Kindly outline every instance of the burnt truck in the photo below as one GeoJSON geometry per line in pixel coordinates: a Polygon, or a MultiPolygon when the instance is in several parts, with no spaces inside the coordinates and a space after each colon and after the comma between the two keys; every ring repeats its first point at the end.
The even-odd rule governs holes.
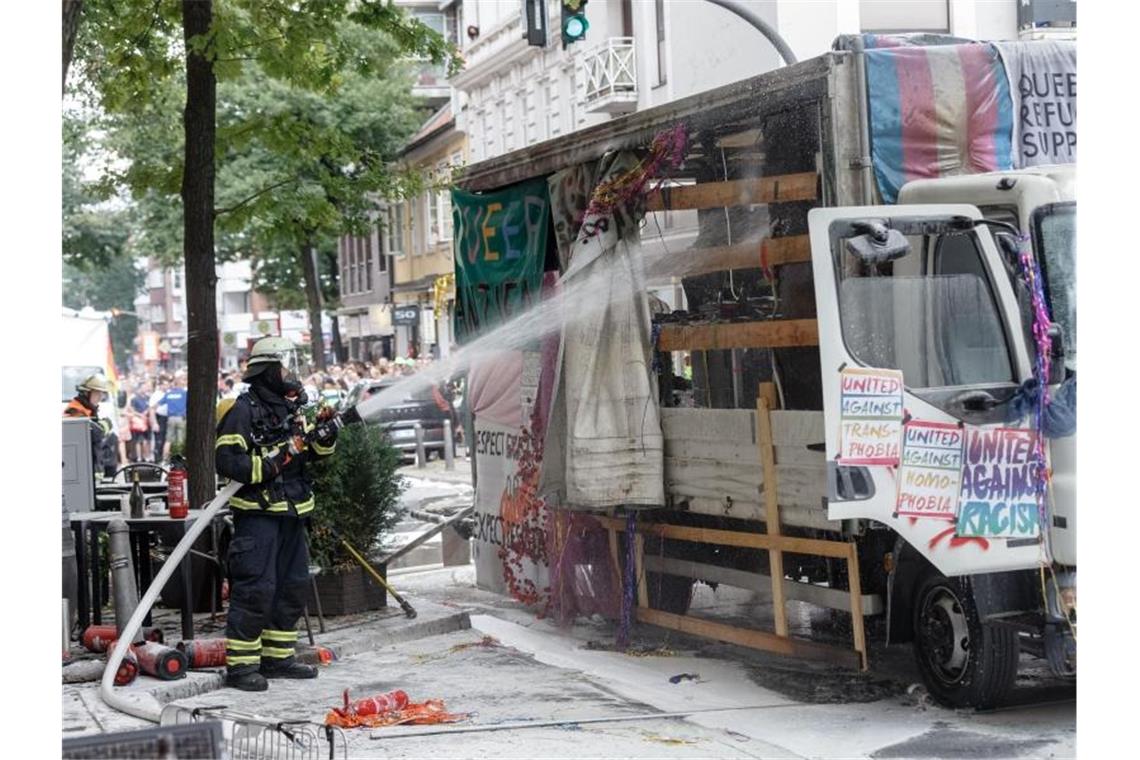
{"type": "MultiPolygon", "coordinates": [[[[1075,677],[1076,508],[1074,423],[1058,423],[1045,441],[1047,492],[1034,491],[1042,477],[1033,399],[1039,351],[1048,350],[1049,419],[1063,418],[1075,379],[1075,176],[1072,164],[974,172],[969,153],[992,136],[968,126],[956,153],[907,133],[910,103],[898,106],[901,149],[873,131],[875,117],[892,118],[870,81],[868,52],[856,45],[467,166],[456,184],[465,192],[493,191],[628,150],[643,156],[657,135],[681,126],[688,137],[683,162],[646,189],[634,213],[642,255],[683,262],[674,269],[655,265],[653,286],[671,302],[652,316],[655,385],[663,446],[663,506],[638,513],[638,621],[795,655],[817,655],[816,646],[789,634],[784,606],[790,599],[851,613],[856,663],[866,667],[865,627],[891,645],[911,643],[929,692],[944,704],[984,706],[1000,703],[1014,683],[1022,653],[1045,659],[1056,674],[1075,677]],[[754,589],[771,585],[776,632],[752,632],[686,615],[697,581],[754,589]],[[926,154],[943,163],[942,176],[908,180],[908,169],[885,165],[889,150],[926,154]],[[1050,322],[1048,348],[1035,334],[1041,312],[1025,276],[1026,250],[1037,265],[1050,322]],[[898,187],[883,192],[892,171],[898,187]]],[[[934,87],[934,110],[944,114],[959,108],[934,87]]],[[[603,514],[612,538],[625,524],[603,514]]]]}

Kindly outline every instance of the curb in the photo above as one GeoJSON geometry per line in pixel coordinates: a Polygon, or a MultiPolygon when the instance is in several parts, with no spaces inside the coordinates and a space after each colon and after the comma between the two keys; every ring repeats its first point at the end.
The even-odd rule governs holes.
{"type": "MultiPolygon", "coordinates": [[[[447,615],[418,621],[412,621],[393,630],[360,626],[357,630],[343,629],[323,634],[325,641],[317,640],[317,646],[330,649],[338,660],[400,643],[470,629],[471,625],[469,613],[465,611],[457,611],[447,615]]],[[[175,681],[165,681],[140,690],[154,698],[159,704],[164,705],[180,700],[203,695],[224,688],[224,670],[200,670],[188,672],[186,678],[175,681]]],[[[306,646],[297,648],[297,661],[315,665],[319,664],[317,649],[306,646]]]]}

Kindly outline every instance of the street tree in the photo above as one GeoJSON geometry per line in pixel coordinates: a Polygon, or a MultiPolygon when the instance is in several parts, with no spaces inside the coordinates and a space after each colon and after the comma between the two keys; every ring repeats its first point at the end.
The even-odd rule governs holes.
{"type": "MultiPolygon", "coordinates": [[[[228,155],[228,146],[219,141],[240,136],[218,134],[218,83],[236,80],[253,67],[272,80],[334,98],[347,72],[368,77],[380,69],[377,56],[358,49],[344,29],[347,23],[385,33],[401,54],[421,56],[440,63],[455,52],[440,36],[387,0],[184,0],[179,4],[149,0],[87,0],[83,3],[75,43],[76,85],[83,97],[103,111],[127,122],[169,124],[171,82],[184,81],[181,159],[160,173],[134,172],[135,193],[150,191],[169,196],[172,180],[177,179],[182,215],[182,251],[186,277],[188,390],[187,435],[191,501],[199,505],[213,498],[214,398],[218,350],[216,309],[215,193],[219,159],[228,155]]],[[[262,121],[257,113],[248,114],[250,130],[262,121]]],[[[283,134],[303,143],[308,133],[283,134]]]]}

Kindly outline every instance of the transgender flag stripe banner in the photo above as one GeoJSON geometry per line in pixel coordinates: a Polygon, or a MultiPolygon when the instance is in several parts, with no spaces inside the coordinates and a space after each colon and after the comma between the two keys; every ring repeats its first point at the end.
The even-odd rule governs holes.
{"type": "Polygon", "coordinates": [[[1007,75],[995,47],[988,44],[909,46],[877,49],[866,51],[872,157],[880,193],[885,202],[896,203],[899,188],[909,180],[1012,169],[1014,164],[1012,151],[1013,111],[1007,75]]]}

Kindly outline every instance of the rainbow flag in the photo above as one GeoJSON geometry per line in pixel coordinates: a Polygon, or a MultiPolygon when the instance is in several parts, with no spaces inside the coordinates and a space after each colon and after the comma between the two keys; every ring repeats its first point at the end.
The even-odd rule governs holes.
{"type": "Polygon", "coordinates": [[[1008,78],[997,50],[992,44],[885,47],[866,51],[872,162],[879,189],[885,203],[895,203],[899,189],[909,180],[1013,169],[1014,164],[1013,145],[1014,113],[1008,78]]]}

